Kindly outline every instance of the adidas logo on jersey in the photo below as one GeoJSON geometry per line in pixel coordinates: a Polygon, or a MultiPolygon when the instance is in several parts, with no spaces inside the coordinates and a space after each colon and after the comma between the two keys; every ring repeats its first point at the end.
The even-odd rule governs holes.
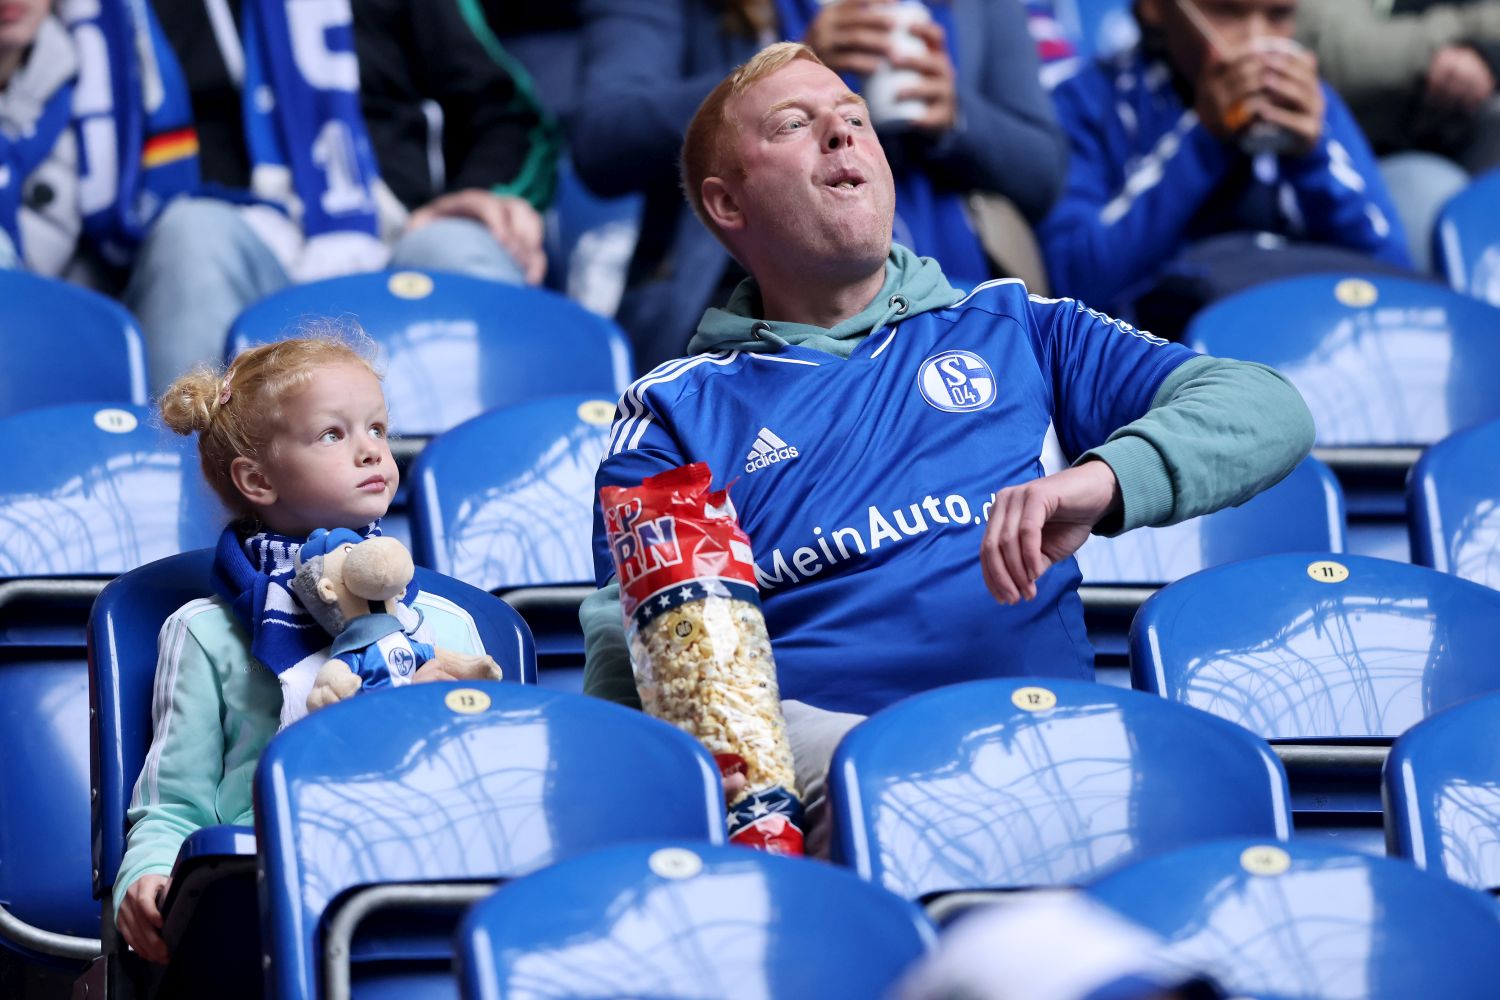
{"type": "Polygon", "coordinates": [[[794,459],[799,455],[798,450],[781,439],[768,428],[762,427],[757,435],[754,447],[748,452],[745,473],[751,473],[782,461],[794,459]]]}

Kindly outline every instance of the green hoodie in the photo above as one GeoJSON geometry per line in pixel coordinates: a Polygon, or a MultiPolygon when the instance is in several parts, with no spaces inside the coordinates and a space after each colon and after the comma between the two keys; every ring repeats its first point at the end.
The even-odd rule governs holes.
{"type": "MultiPolygon", "coordinates": [[[[1095,533],[1110,535],[1138,527],[1166,525],[1247,501],[1288,474],[1311,450],[1314,432],[1311,415],[1296,389],[1281,375],[1265,365],[1203,356],[1184,362],[1164,379],[1145,415],[1116,430],[1104,443],[1082,455],[1074,464],[1095,460],[1106,462],[1117,477],[1122,509],[1096,526],[1095,533]]],[[[892,321],[955,304],[964,295],[948,283],[937,262],[894,244],[882,289],[861,313],[830,328],[757,319],[761,298],[753,278],[741,283],[724,309],[709,309],[689,345],[690,353],[732,350],[772,354],[788,344],[821,350],[845,360],[863,339],[892,321]]],[[[639,706],[623,631],[617,583],[612,582],[585,600],[579,610],[586,643],[585,693],[639,706]]]]}

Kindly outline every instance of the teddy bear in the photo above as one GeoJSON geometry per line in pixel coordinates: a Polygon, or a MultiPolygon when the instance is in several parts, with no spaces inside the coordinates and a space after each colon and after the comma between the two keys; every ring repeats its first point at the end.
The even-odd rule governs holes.
{"type": "Polygon", "coordinates": [[[421,666],[434,659],[451,678],[463,680],[499,680],[503,671],[488,655],[467,655],[411,639],[398,613],[412,614],[400,602],[416,573],[407,549],[397,539],[381,536],[362,538],[350,529],[314,530],[297,554],[291,588],[309,614],[333,637],[329,658],[319,671],[306,703],[309,712],[349,697],[361,690],[409,684],[421,666]]]}

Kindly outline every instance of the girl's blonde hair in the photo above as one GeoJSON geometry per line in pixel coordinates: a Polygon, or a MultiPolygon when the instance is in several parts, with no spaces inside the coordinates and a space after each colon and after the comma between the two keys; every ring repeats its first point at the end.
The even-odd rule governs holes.
{"type": "Polygon", "coordinates": [[[281,424],[281,402],[308,383],[317,369],[343,364],[361,365],[378,379],[382,376],[371,361],[375,350],[367,335],[356,327],[353,331],[325,332],[255,347],[242,353],[226,369],[203,365],[175,380],[158,400],[162,419],[171,430],[182,435],[197,433],[200,459],[205,479],[232,512],[245,516],[252,512],[232,480],[231,467],[235,457],[263,458],[281,424]]]}

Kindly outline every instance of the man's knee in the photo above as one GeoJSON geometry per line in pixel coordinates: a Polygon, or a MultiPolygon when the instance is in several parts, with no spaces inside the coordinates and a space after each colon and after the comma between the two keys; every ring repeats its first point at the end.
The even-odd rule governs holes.
{"type": "Polygon", "coordinates": [[[393,249],[391,267],[447,271],[513,284],[524,284],[524,275],[512,256],[491,234],[483,224],[469,219],[457,218],[439,218],[403,235],[393,249]]]}

